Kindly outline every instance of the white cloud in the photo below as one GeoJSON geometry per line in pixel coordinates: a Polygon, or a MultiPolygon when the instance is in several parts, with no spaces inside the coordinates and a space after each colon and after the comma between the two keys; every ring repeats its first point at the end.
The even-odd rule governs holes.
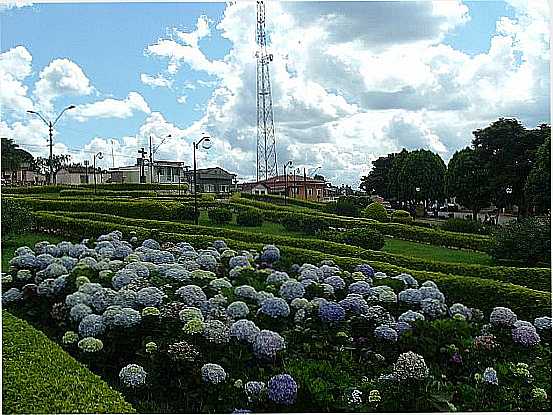
{"type": "Polygon", "coordinates": [[[168,88],[172,86],[173,82],[171,79],[167,79],[161,75],[152,76],[147,74],[142,73],[140,77],[142,83],[149,86],[154,87],[166,87],[168,88]]]}
{"type": "Polygon", "coordinates": [[[37,104],[46,112],[52,112],[53,108],[53,100],[61,96],[79,96],[88,95],[93,92],[93,87],[81,68],[76,64],[68,59],[55,59],[40,72],[39,79],[35,84],[34,94],[37,100],[37,104]]]}
{"type": "Polygon", "coordinates": [[[177,98],[177,102],[181,104],[186,104],[187,100],[187,95],[182,95],[177,98]]]}
{"type": "Polygon", "coordinates": [[[33,103],[27,96],[27,86],[22,82],[32,73],[32,56],[24,46],[18,46],[0,54],[0,85],[3,85],[0,89],[0,109],[2,113],[13,112],[16,114],[21,114],[33,108],[33,103]]]}
{"type": "Polygon", "coordinates": [[[149,106],[141,95],[136,92],[130,92],[127,98],[123,100],[111,99],[111,98],[88,104],[77,105],[77,108],[70,112],[71,116],[75,118],[77,121],[84,122],[91,118],[128,118],[133,116],[136,112],[140,112],[148,114],[151,112],[149,106]]]}
{"type": "Polygon", "coordinates": [[[5,9],[19,8],[33,5],[33,1],[31,0],[0,0],[0,12],[5,9]]]}

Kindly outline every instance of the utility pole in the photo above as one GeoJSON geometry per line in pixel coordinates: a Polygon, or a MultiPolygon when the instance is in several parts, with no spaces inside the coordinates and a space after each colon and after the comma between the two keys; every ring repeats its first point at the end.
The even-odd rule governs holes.
{"type": "Polygon", "coordinates": [[[306,175],[306,171],[305,166],[303,170],[304,176],[304,200],[307,200],[307,184],[306,175]]]}
{"type": "Polygon", "coordinates": [[[86,179],[86,184],[89,184],[89,177],[88,170],[89,160],[84,160],[85,169],[86,179]]]}
{"type": "Polygon", "coordinates": [[[116,167],[115,166],[114,159],[114,149],[113,151],[114,140],[111,140],[111,147],[112,163],[112,168],[116,167]]]}
{"type": "Polygon", "coordinates": [[[74,105],[72,105],[65,108],[57,117],[54,122],[47,120],[38,112],[30,110],[26,111],[29,113],[37,116],[48,126],[49,132],[49,181],[48,179],[49,184],[52,184],[53,178],[53,128],[65,111],[76,108],[74,105]]]}
{"type": "Polygon", "coordinates": [[[153,183],[153,160],[152,141],[152,137],[150,134],[149,138],[150,154],[150,160],[149,158],[150,164],[150,183],[153,183]]]}
{"type": "Polygon", "coordinates": [[[145,163],[144,165],[145,160],[145,156],[147,153],[142,146],[141,150],[138,151],[139,155],[140,153],[142,158],[141,166],[141,170],[140,183],[144,183],[146,182],[145,171],[145,163]]]}

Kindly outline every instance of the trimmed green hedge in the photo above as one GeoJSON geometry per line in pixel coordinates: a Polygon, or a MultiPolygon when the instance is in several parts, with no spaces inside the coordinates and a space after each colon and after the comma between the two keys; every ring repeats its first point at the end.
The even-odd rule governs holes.
{"type": "Polygon", "coordinates": [[[361,211],[361,215],[365,218],[372,219],[381,222],[388,222],[389,218],[386,209],[382,204],[377,202],[372,202],[374,203],[369,204],[366,208],[361,211]]]}
{"type": "Polygon", "coordinates": [[[2,186],[1,193],[8,194],[31,194],[54,193],[58,193],[62,190],[66,189],[70,189],[70,187],[66,185],[46,185],[44,186],[37,186],[15,187],[10,187],[2,186]]]}
{"type": "MultiPolygon", "coordinates": [[[[426,243],[439,246],[463,248],[487,252],[491,242],[490,237],[479,235],[465,234],[445,231],[438,229],[395,223],[383,223],[367,219],[358,219],[318,213],[314,215],[296,211],[294,214],[300,219],[308,217],[324,218],[332,227],[349,229],[364,227],[376,229],[384,235],[391,236],[400,239],[426,243]]],[[[264,216],[265,220],[278,223],[290,213],[282,210],[259,209],[264,216]]],[[[239,210],[250,206],[242,204],[242,200],[236,200],[229,203],[233,207],[239,210]]]]}
{"type": "Polygon", "coordinates": [[[113,196],[115,197],[120,196],[143,197],[157,197],[157,193],[155,191],[137,190],[126,191],[122,190],[98,190],[94,193],[93,189],[64,189],[59,192],[61,197],[70,196],[113,196]]]}
{"type": "MultiPolygon", "coordinates": [[[[133,201],[127,200],[113,200],[101,199],[88,200],[73,199],[69,200],[59,199],[48,199],[18,198],[17,200],[23,201],[34,211],[39,211],[43,210],[52,211],[87,212],[91,212],[112,214],[136,218],[142,218],[162,220],[194,220],[193,205],[191,202],[138,200],[133,201]]],[[[198,206],[205,207],[217,206],[216,202],[198,202],[198,206]]]]}
{"type": "MultiPolygon", "coordinates": [[[[332,260],[341,267],[347,270],[353,270],[355,266],[364,263],[370,263],[376,270],[395,275],[405,271],[421,281],[430,280],[436,282],[450,303],[461,302],[468,306],[479,308],[487,314],[496,306],[503,306],[511,308],[523,319],[532,319],[536,317],[551,314],[551,293],[539,291],[516,285],[486,279],[415,270],[376,261],[368,261],[363,259],[336,255],[283,245],[279,245],[282,265],[287,266],[293,263],[315,263],[325,260],[332,260]]],[[[78,238],[89,237],[95,237],[114,230],[119,230],[126,235],[134,231],[138,237],[143,239],[151,236],[155,231],[155,235],[159,240],[173,242],[186,241],[198,247],[205,247],[218,239],[224,239],[231,249],[250,249],[261,250],[264,244],[239,241],[220,236],[194,235],[170,232],[163,232],[158,229],[154,231],[138,226],[130,226],[114,223],[64,217],[45,214],[37,214],[37,222],[41,229],[57,231],[65,236],[78,238]]]]}
{"type": "MultiPolygon", "coordinates": [[[[547,291],[551,291],[551,270],[547,268],[529,268],[495,267],[471,264],[462,264],[432,261],[378,251],[370,250],[325,240],[272,235],[267,235],[262,233],[169,222],[150,220],[141,220],[109,215],[86,213],[72,213],[62,212],[70,219],[63,219],[63,223],[73,220],[77,223],[86,220],[130,226],[137,226],[169,232],[227,238],[240,241],[264,244],[272,243],[281,246],[287,246],[301,248],[307,247],[311,250],[327,254],[358,258],[371,264],[375,261],[405,267],[410,269],[473,277],[508,282],[535,289],[547,291]]],[[[44,212],[39,212],[34,215],[43,223],[59,223],[61,215],[44,212]]]]}
{"type": "MultiPolygon", "coordinates": [[[[95,186],[98,189],[114,191],[134,191],[157,190],[183,190],[189,186],[185,183],[180,184],[182,185],[174,184],[142,183],[143,184],[131,183],[99,183],[95,186]]],[[[81,184],[79,185],[54,185],[36,186],[14,187],[2,187],[2,192],[8,194],[30,194],[53,193],[58,193],[62,190],[68,189],[77,190],[81,189],[86,190],[93,189],[95,184],[81,184]]]]}
{"type": "Polygon", "coordinates": [[[3,413],[135,413],[133,407],[125,401],[122,395],[108,386],[101,378],[94,374],[64,351],[61,347],[48,339],[46,335],[32,327],[31,325],[7,312],[2,312],[3,377],[2,381],[3,413]]]}
{"type": "MultiPolygon", "coordinates": [[[[285,205],[285,197],[278,195],[259,195],[247,193],[241,193],[240,197],[247,199],[258,201],[265,202],[277,205],[285,205]]],[[[306,200],[294,198],[286,198],[286,202],[288,205],[304,207],[316,210],[321,210],[325,206],[324,204],[306,200]]]]}

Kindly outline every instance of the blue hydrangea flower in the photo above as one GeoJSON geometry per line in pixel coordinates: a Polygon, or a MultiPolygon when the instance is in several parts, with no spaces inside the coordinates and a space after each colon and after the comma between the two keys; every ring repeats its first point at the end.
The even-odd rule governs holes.
{"type": "Polygon", "coordinates": [[[290,313],[290,308],[288,304],[284,299],[280,298],[268,298],[261,304],[260,312],[270,317],[275,318],[281,318],[288,317],[290,313]]]}
{"type": "Polygon", "coordinates": [[[398,338],[398,334],[395,329],[387,325],[380,325],[374,329],[374,336],[379,339],[384,340],[390,342],[396,342],[398,338]]]}
{"type": "Polygon", "coordinates": [[[90,314],[92,314],[92,310],[87,305],[83,304],[77,304],[71,308],[70,312],[70,316],[72,320],[76,322],[80,322],[83,318],[90,314]]]}
{"type": "Polygon", "coordinates": [[[246,303],[241,301],[235,301],[228,306],[226,311],[229,316],[234,319],[239,319],[244,318],[248,315],[250,311],[246,303]]]}
{"type": "Polygon", "coordinates": [[[218,320],[212,320],[205,323],[203,333],[204,338],[209,342],[217,344],[224,344],[229,342],[230,338],[230,330],[225,324],[218,320]]]}
{"type": "Polygon", "coordinates": [[[335,276],[330,276],[324,279],[324,283],[332,286],[334,290],[342,290],[344,289],[346,284],[345,282],[340,276],[334,275],[335,276]]]}
{"type": "Polygon", "coordinates": [[[360,264],[362,265],[357,265],[354,270],[356,272],[360,272],[367,278],[372,278],[374,275],[374,270],[370,265],[366,264],[360,264]]]}
{"type": "Polygon", "coordinates": [[[498,385],[498,382],[497,373],[493,368],[489,367],[487,368],[486,368],[483,374],[483,379],[485,383],[489,384],[498,385]]]}
{"type": "Polygon", "coordinates": [[[447,305],[436,299],[428,298],[421,301],[421,309],[425,315],[432,319],[435,319],[443,316],[447,314],[448,310],[447,305]]]}
{"type": "Polygon", "coordinates": [[[428,298],[435,299],[441,302],[445,302],[445,298],[443,294],[436,288],[426,286],[428,287],[423,287],[419,288],[419,291],[423,300],[428,298]]]}
{"type": "Polygon", "coordinates": [[[19,289],[15,288],[11,288],[2,294],[2,305],[4,306],[21,300],[22,298],[22,294],[19,289]]]}
{"type": "Polygon", "coordinates": [[[418,288],[419,285],[417,280],[409,274],[405,273],[402,273],[392,278],[397,279],[402,281],[405,284],[406,288],[418,288]]]}
{"type": "Polygon", "coordinates": [[[401,321],[409,323],[413,323],[418,320],[424,321],[425,319],[424,315],[420,313],[410,310],[408,310],[400,315],[398,318],[398,321],[401,321]]]}
{"type": "Polygon", "coordinates": [[[122,383],[127,387],[132,388],[136,388],[141,386],[146,383],[147,372],[141,366],[134,364],[130,364],[121,369],[119,373],[119,377],[122,383]]]}
{"type": "Polygon", "coordinates": [[[270,298],[274,298],[274,294],[266,292],[267,291],[258,291],[256,295],[256,301],[258,305],[261,305],[266,299],[270,298]]]}
{"type": "Polygon", "coordinates": [[[133,290],[123,288],[117,292],[114,301],[112,305],[116,305],[122,307],[135,308],[137,305],[137,293],[133,290]]]}
{"type": "Polygon", "coordinates": [[[264,249],[260,256],[260,260],[264,262],[267,262],[272,263],[277,261],[280,260],[280,252],[278,248],[274,246],[269,246],[264,249]]]}
{"type": "Polygon", "coordinates": [[[265,382],[255,381],[250,381],[245,384],[244,389],[249,402],[258,402],[263,401],[266,395],[267,390],[265,382]]]}
{"type": "Polygon", "coordinates": [[[218,250],[217,251],[221,252],[228,248],[226,242],[223,240],[217,240],[213,242],[213,247],[218,250]]]}
{"type": "Polygon", "coordinates": [[[319,307],[318,313],[319,317],[323,322],[334,323],[342,321],[345,319],[345,311],[343,307],[337,303],[328,301],[328,302],[322,303],[319,307]]]}
{"type": "Polygon", "coordinates": [[[399,336],[403,335],[403,334],[412,330],[412,327],[408,322],[404,321],[397,321],[399,322],[395,323],[395,329],[399,336]]]}
{"type": "Polygon", "coordinates": [[[148,287],[142,289],[138,291],[137,296],[137,302],[142,305],[145,306],[158,307],[163,301],[165,295],[163,291],[156,287],[148,287]]]}
{"type": "Polygon", "coordinates": [[[552,318],[548,316],[543,316],[545,317],[539,317],[534,320],[534,325],[538,331],[544,331],[551,330],[552,324],[552,318]]]}
{"type": "Polygon", "coordinates": [[[139,277],[144,278],[148,278],[150,275],[150,271],[149,269],[144,263],[140,262],[131,262],[125,266],[125,269],[129,271],[133,272],[139,277]]]}
{"type": "Polygon", "coordinates": [[[471,308],[467,307],[462,304],[458,303],[454,303],[449,309],[450,315],[454,316],[455,314],[459,314],[464,316],[469,321],[472,317],[472,312],[471,308]]]}
{"type": "Polygon", "coordinates": [[[87,314],[80,322],[78,328],[79,333],[81,337],[95,337],[99,336],[103,334],[106,328],[102,316],[94,314],[87,314]]]}
{"type": "Polygon", "coordinates": [[[141,316],[139,312],[133,309],[124,307],[114,306],[109,306],[104,312],[102,316],[105,324],[107,328],[113,329],[122,328],[130,328],[139,325],[141,321],[141,316]]]}
{"type": "Polygon", "coordinates": [[[331,266],[327,264],[324,264],[319,267],[319,269],[322,273],[322,277],[325,279],[329,277],[334,276],[340,272],[339,268],[335,266],[331,266]]]}
{"type": "Polygon", "coordinates": [[[282,374],[271,377],[268,383],[268,398],[272,401],[278,404],[285,405],[290,405],[294,404],[296,400],[298,387],[296,382],[290,375],[286,374],[282,374]]]}
{"type": "Polygon", "coordinates": [[[138,275],[133,271],[124,269],[116,272],[112,280],[112,285],[114,289],[118,290],[129,284],[138,278],[138,275]]]}
{"type": "Polygon", "coordinates": [[[241,319],[232,324],[230,331],[230,336],[236,338],[237,340],[251,344],[254,342],[257,335],[261,330],[256,326],[254,322],[245,319],[241,319]]]}
{"type": "Polygon", "coordinates": [[[283,350],[286,348],[286,344],[284,338],[277,333],[269,330],[261,330],[256,336],[253,345],[253,350],[255,355],[258,359],[267,360],[272,360],[276,357],[278,352],[283,350]]]}
{"type": "Polygon", "coordinates": [[[29,255],[30,255],[34,256],[35,254],[33,250],[30,247],[26,246],[22,246],[17,248],[14,254],[14,256],[29,255]]]}
{"type": "Polygon", "coordinates": [[[97,313],[103,313],[108,307],[116,304],[117,298],[117,292],[109,288],[104,288],[104,289],[97,291],[93,294],[89,304],[94,308],[97,313]]]}
{"type": "Polygon", "coordinates": [[[540,343],[540,337],[535,328],[531,325],[520,325],[519,327],[515,327],[512,331],[512,338],[514,343],[526,347],[531,347],[535,346],[540,343]]]}
{"type": "Polygon", "coordinates": [[[211,255],[207,254],[203,254],[196,258],[196,261],[200,266],[203,270],[211,271],[215,271],[215,270],[217,266],[217,260],[211,255]]]}
{"type": "Polygon", "coordinates": [[[278,271],[274,271],[267,277],[266,282],[266,284],[269,285],[279,286],[290,279],[289,275],[285,272],[278,271]]]}
{"type": "Polygon", "coordinates": [[[502,327],[511,327],[517,320],[517,315],[513,311],[508,308],[504,307],[495,307],[492,311],[490,315],[490,322],[493,326],[502,327]]]}
{"type": "Polygon", "coordinates": [[[379,302],[389,303],[393,303],[397,302],[397,296],[391,287],[384,285],[380,286],[372,287],[370,292],[372,297],[374,295],[379,302]]]}
{"type": "Polygon", "coordinates": [[[278,294],[287,301],[290,301],[296,298],[302,298],[305,293],[305,289],[302,284],[295,280],[288,280],[282,284],[278,294]]]}
{"type": "Polygon", "coordinates": [[[250,300],[255,302],[257,299],[257,294],[256,290],[252,287],[248,285],[241,285],[243,286],[236,287],[234,291],[234,294],[238,297],[246,300],[250,300]]]}
{"type": "Polygon", "coordinates": [[[401,291],[398,295],[398,301],[406,303],[410,305],[419,305],[422,300],[422,296],[419,290],[418,289],[408,288],[408,289],[401,291]]]}
{"type": "Polygon", "coordinates": [[[230,268],[241,267],[246,267],[250,266],[250,262],[246,256],[238,255],[240,256],[235,256],[229,259],[229,266],[230,268]]]}
{"type": "Polygon", "coordinates": [[[217,278],[210,281],[209,286],[214,289],[218,291],[220,291],[223,289],[230,289],[232,288],[232,284],[227,279],[223,278],[217,278]]]}
{"type": "Polygon", "coordinates": [[[150,249],[156,250],[160,250],[161,248],[160,244],[156,241],[153,239],[147,239],[143,241],[142,246],[143,247],[150,249]]]}
{"type": "Polygon", "coordinates": [[[358,294],[348,294],[343,300],[338,303],[347,311],[348,311],[354,315],[359,315],[367,313],[369,307],[367,302],[362,295],[358,294]]]}
{"type": "Polygon", "coordinates": [[[226,379],[227,375],[224,369],[220,365],[211,363],[207,363],[202,366],[201,370],[202,380],[206,383],[215,385],[224,382],[226,379]]]}
{"type": "Polygon", "coordinates": [[[179,296],[186,305],[195,306],[201,306],[207,299],[206,295],[201,288],[195,285],[188,285],[179,288],[176,292],[176,295],[179,296]]]}

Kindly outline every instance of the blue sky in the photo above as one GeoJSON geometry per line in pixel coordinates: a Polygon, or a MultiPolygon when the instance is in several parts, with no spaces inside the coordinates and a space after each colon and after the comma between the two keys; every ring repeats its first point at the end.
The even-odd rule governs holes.
{"type": "MultiPolygon", "coordinates": [[[[502,1],[449,2],[445,11],[433,9],[432,3],[347,3],[301,4],[285,3],[271,5],[269,27],[277,56],[291,57],[285,66],[274,62],[272,71],[279,159],[296,158],[299,164],[318,159],[327,175],[352,182],[369,167],[369,160],[407,145],[433,149],[446,159],[470,141],[470,131],[502,116],[520,116],[525,123],[548,122],[549,107],[543,95],[549,61],[534,50],[549,50],[538,32],[549,19],[513,0],[512,6],[502,1]],[[512,85],[522,85],[529,94],[503,92],[502,98],[493,92],[512,85]],[[286,36],[300,38],[310,48],[302,53],[286,36]],[[334,10],[343,19],[338,26],[326,16],[334,10]],[[368,140],[362,158],[359,154],[359,134],[368,140]],[[496,24],[504,17],[509,19],[499,35],[496,31],[496,24]],[[344,138],[336,126],[358,135],[344,138]],[[393,20],[404,11],[413,21],[393,20]],[[297,117],[303,122],[302,128],[290,120],[297,117]],[[349,5],[360,10],[347,14],[349,5]],[[365,23],[380,19],[381,26],[365,23]],[[385,45],[373,39],[386,39],[385,45]]],[[[33,93],[41,71],[57,59],[67,59],[80,68],[94,90],[89,94],[57,94],[53,100],[55,112],[70,104],[89,104],[111,98],[124,101],[132,91],[139,93],[150,111],[134,110],[118,117],[92,116],[82,123],[68,115],[58,124],[58,142],[73,150],[88,146],[89,152],[102,145],[93,138],[119,140],[119,153],[131,154],[147,140],[143,131],[174,131],[183,135],[183,140],[164,150],[164,158],[189,158],[186,143],[203,128],[219,138],[219,146],[205,159],[247,176],[252,172],[251,162],[255,157],[255,66],[250,55],[254,33],[255,6],[241,2],[231,7],[223,3],[161,3],[39,4],[0,11],[1,33],[0,56],[22,45],[33,59],[29,76],[5,75],[17,85],[27,88],[26,93],[18,92],[21,102],[38,99],[33,93]],[[177,38],[179,34],[198,33],[199,17],[206,16],[209,28],[192,47],[177,38]],[[153,87],[141,81],[141,73],[171,80],[171,87],[153,87]],[[160,41],[173,41],[166,55],[145,52],[160,41]],[[195,70],[190,66],[203,60],[217,65],[212,71],[195,70]],[[176,70],[170,72],[168,55],[181,60],[176,70]],[[138,142],[123,144],[124,137],[135,137],[138,142]],[[185,94],[186,103],[176,101],[185,94]]],[[[2,108],[0,134],[26,135],[33,145],[27,148],[35,153],[41,132],[29,122],[22,108],[11,108],[7,97],[2,108]]],[[[117,161],[124,165],[131,157],[117,161]]],[[[75,161],[84,155],[74,154],[75,161]]],[[[15,141],[26,142],[21,136],[15,141]]]]}

